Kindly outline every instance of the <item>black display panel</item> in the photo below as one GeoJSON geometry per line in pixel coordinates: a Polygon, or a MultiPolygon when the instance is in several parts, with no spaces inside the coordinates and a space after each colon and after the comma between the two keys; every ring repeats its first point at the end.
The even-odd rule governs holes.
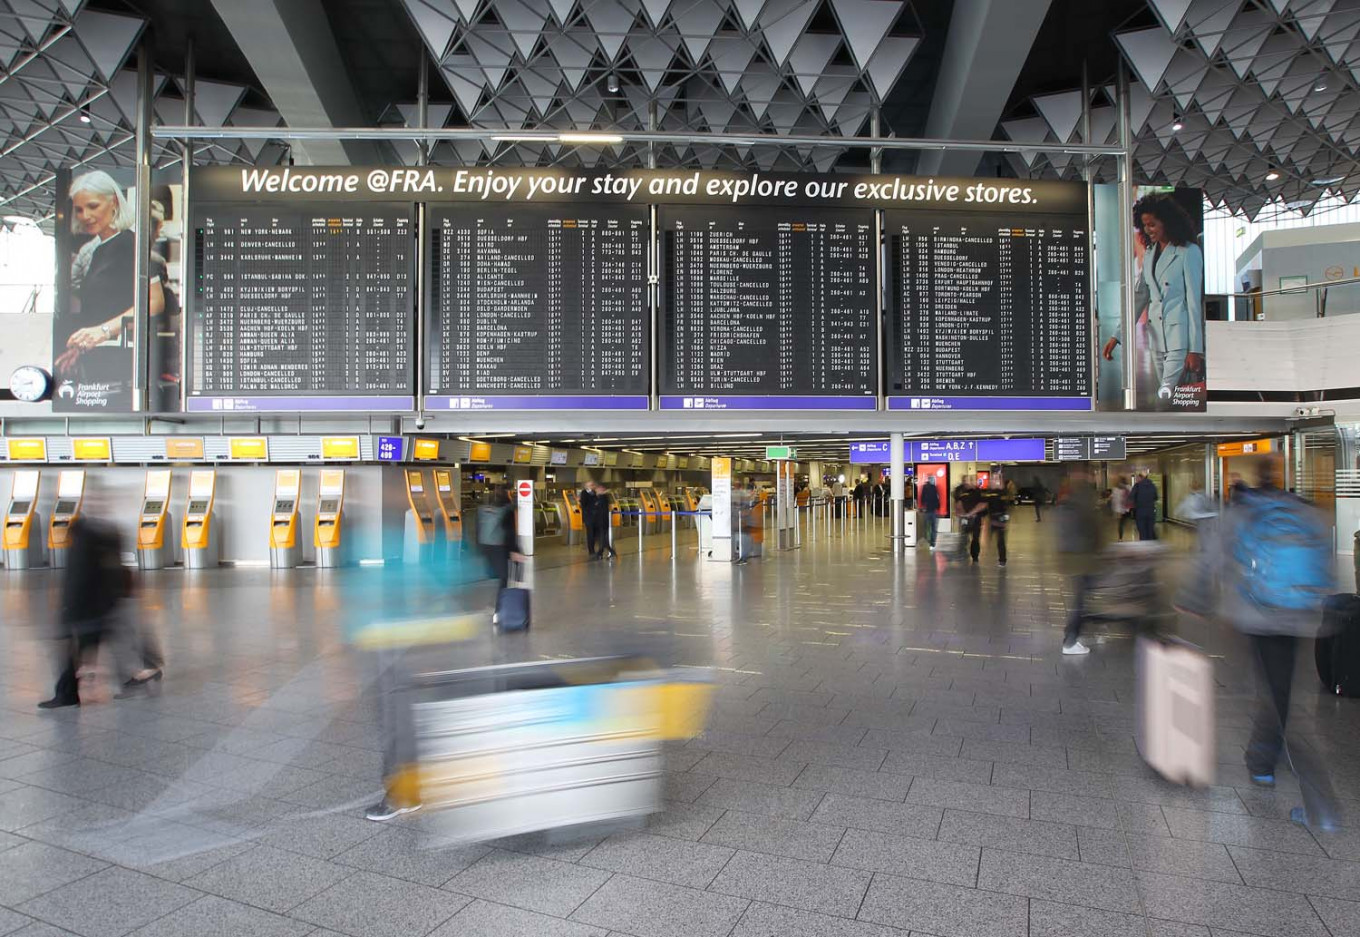
{"type": "Polygon", "coordinates": [[[1092,333],[1089,286],[1089,239],[1086,215],[932,211],[891,211],[884,213],[888,243],[887,278],[888,395],[917,397],[911,408],[966,408],[979,398],[991,398],[976,405],[992,409],[1089,409],[1092,390],[1092,333]]]}
{"type": "Polygon", "coordinates": [[[426,215],[429,241],[426,298],[430,405],[460,406],[471,396],[478,408],[646,407],[649,378],[648,258],[650,249],[649,209],[645,206],[477,205],[431,207],[426,215]],[[631,405],[607,398],[629,397],[631,405]],[[514,398],[535,397],[534,403],[514,398]]]}
{"type": "Polygon", "coordinates": [[[190,410],[384,410],[409,409],[413,406],[415,265],[417,246],[412,206],[406,203],[306,204],[283,202],[268,205],[200,204],[194,210],[194,290],[189,319],[188,394],[190,410]]]}
{"type": "Polygon", "coordinates": [[[662,261],[660,303],[662,331],[661,408],[873,408],[877,387],[874,215],[852,209],[766,207],[760,209],[712,207],[687,208],[665,207],[659,210],[662,261]]]}

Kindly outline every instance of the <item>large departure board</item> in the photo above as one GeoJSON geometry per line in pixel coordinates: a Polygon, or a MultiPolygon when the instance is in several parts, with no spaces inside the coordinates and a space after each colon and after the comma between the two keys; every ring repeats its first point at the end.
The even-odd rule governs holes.
{"type": "Polygon", "coordinates": [[[860,210],[771,206],[762,208],[668,207],[659,210],[662,259],[659,320],[663,329],[661,409],[875,409],[877,389],[875,236],[873,212],[860,210]]]}
{"type": "Polygon", "coordinates": [[[1083,410],[1092,408],[1092,320],[1089,291],[1087,219],[1085,215],[890,211],[885,214],[888,243],[888,392],[890,409],[998,409],[1083,410]]]}
{"type": "Polygon", "coordinates": [[[413,355],[416,238],[412,207],[408,204],[226,203],[196,205],[193,226],[194,293],[189,317],[188,408],[194,411],[240,410],[396,411],[414,408],[413,355]]]}
{"type": "Polygon", "coordinates": [[[471,204],[431,208],[426,216],[429,235],[426,293],[429,374],[426,406],[433,409],[645,409],[649,406],[650,316],[648,269],[650,222],[647,206],[495,205],[471,204]]]}

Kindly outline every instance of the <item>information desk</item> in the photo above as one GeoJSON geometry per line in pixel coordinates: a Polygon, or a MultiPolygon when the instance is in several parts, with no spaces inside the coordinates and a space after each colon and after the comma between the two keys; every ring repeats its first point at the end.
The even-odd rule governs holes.
{"type": "Polygon", "coordinates": [[[184,563],[186,568],[193,569],[215,567],[220,563],[220,533],[217,526],[214,511],[216,471],[209,469],[191,471],[189,496],[182,525],[181,546],[184,552],[184,563]]]}
{"type": "Polygon", "coordinates": [[[63,470],[59,473],[57,501],[49,521],[47,545],[50,552],[51,565],[55,568],[66,568],[69,551],[72,544],[71,529],[80,512],[83,500],[86,475],[85,470],[63,470]]]}
{"type": "Polygon", "coordinates": [[[284,202],[269,204],[196,204],[193,223],[195,286],[188,321],[188,409],[192,411],[393,411],[413,409],[415,260],[417,251],[412,205],[403,203],[309,204],[284,202]]]}
{"type": "Polygon", "coordinates": [[[939,211],[885,212],[889,249],[887,339],[890,409],[1088,410],[1092,408],[1092,342],[1088,263],[1089,237],[1086,215],[939,211]]]}
{"type": "Polygon", "coordinates": [[[137,533],[137,557],[139,567],[144,570],[161,569],[174,563],[174,539],[167,534],[172,523],[169,510],[172,474],[167,468],[146,471],[143,502],[140,509],[137,533]]]}
{"type": "Polygon", "coordinates": [[[36,510],[41,474],[39,470],[19,470],[13,474],[10,497],[5,514],[3,535],[4,561],[7,568],[13,570],[22,570],[43,565],[43,542],[36,532],[40,529],[41,519],[36,510]]]}
{"type": "Polygon", "coordinates": [[[661,302],[662,344],[661,409],[875,409],[877,388],[876,270],[873,213],[865,210],[812,208],[663,207],[658,214],[662,243],[661,302]]]}
{"type": "Polygon", "coordinates": [[[429,335],[429,384],[426,406],[432,409],[647,409],[649,345],[648,258],[650,246],[649,212],[646,206],[494,205],[475,204],[431,208],[426,218],[429,241],[426,304],[429,335]]]}

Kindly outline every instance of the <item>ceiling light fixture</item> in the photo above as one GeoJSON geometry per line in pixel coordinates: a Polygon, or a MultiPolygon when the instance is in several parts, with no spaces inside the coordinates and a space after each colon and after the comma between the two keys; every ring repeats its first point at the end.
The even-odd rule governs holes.
{"type": "Polygon", "coordinates": [[[557,135],[557,142],[564,144],[589,145],[602,145],[621,144],[624,140],[623,136],[618,134],[587,132],[579,132],[575,133],[562,133],[557,135]]]}
{"type": "Polygon", "coordinates": [[[1327,90],[1328,85],[1325,78],[1320,78],[1313,86],[1312,90],[1315,92],[1323,92],[1327,90]]]}
{"type": "Polygon", "coordinates": [[[557,142],[557,135],[552,133],[523,133],[515,134],[492,135],[490,138],[493,142],[506,143],[553,142],[557,142]]]}
{"type": "Polygon", "coordinates": [[[85,124],[89,124],[92,122],[92,118],[86,109],[81,108],[79,112],[79,121],[85,124]]]}
{"type": "Polygon", "coordinates": [[[619,90],[619,82],[617,74],[612,72],[608,75],[607,82],[607,90],[611,93],[617,93],[619,90]]]}
{"type": "Polygon", "coordinates": [[[1171,125],[1172,132],[1178,132],[1184,129],[1184,125],[1180,116],[1176,116],[1171,125]]]}
{"type": "Polygon", "coordinates": [[[1316,186],[1323,187],[1337,184],[1345,180],[1345,175],[1313,179],[1310,184],[1316,186]]]}
{"type": "Polygon", "coordinates": [[[1278,180],[1281,176],[1280,172],[1276,169],[1272,169],[1265,174],[1265,181],[1270,182],[1278,180]]]}

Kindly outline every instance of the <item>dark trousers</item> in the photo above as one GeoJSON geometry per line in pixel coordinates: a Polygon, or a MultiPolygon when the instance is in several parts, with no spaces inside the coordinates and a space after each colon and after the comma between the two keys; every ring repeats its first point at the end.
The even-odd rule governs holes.
{"type": "Polygon", "coordinates": [[[937,513],[932,511],[925,511],[921,515],[923,530],[923,534],[931,547],[935,546],[937,533],[938,517],[937,513]]]}
{"type": "Polygon", "coordinates": [[[597,554],[598,534],[598,527],[592,522],[586,522],[584,525],[585,528],[586,542],[588,553],[593,556],[597,554]]]}
{"type": "Polygon", "coordinates": [[[1041,508],[1042,504],[1040,499],[1036,496],[1034,503],[1036,521],[1042,521],[1041,508]]]}
{"type": "Polygon", "coordinates": [[[981,550],[981,520],[977,517],[969,517],[965,519],[966,526],[965,534],[969,539],[969,555],[973,561],[978,561],[981,550]]]}
{"type": "Polygon", "coordinates": [[[1140,512],[1135,514],[1135,523],[1140,541],[1148,541],[1157,539],[1155,520],[1155,513],[1151,512],[1140,512]]]}
{"type": "Polygon", "coordinates": [[[1007,563],[1007,528],[1003,525],[993,525],[991,528],[991,533],[996,544],[998,559],[1002,563],[1007,563]]]}
{"type": "Polygon", "coordinates": [[[605,518],[604,520],[594,522],[593,526],[595,547],[594,551],[595,555],[602,556],[607,552],[611,555],[617,555],[610,538],[611,532],[612,518],[605,518]]]}
{"type": "Polygon", "coordinates": [[[1073,578],[1074,597],[1063,639],[1063,646],[1069,646],[1079,639],[1086,616],[1086,607],[1090,591],[1094,586],[1096,579],[1095,573],[1076,574],[1073,578]]]}
{"type": "Polygon", "coordinates": [[[1125,525],[1132,515],[1128,512],[1121,512],[1118,516],[1118,520],[1117,527],[1119,540],[1123,540],[1125,525]]]}
{"type": "Polygon", "coordinates": [[[68,639],[59,643],[64,657],[63,668],[59,675],[55,686],[53,698],[63,702],[79,702],[78,670],[84,660],[97,653],[98,649],[103,637],[103,627],[83,629],[68,639]]]}
{"type": "Polygon", "coordinates": [[[1286,732],[1295,666],[1300,639],[1292,635],[1249,635],[1259,682],[1258,693],[1259,701],[1245,758],[1248,769],[1255,775],[1273,774],[1282,755],[1300,782],[1306,815],[1311,824],[1339,822],[1339,812],[1329,779],[1320,761],[1306,741],[1286,732]]]}

